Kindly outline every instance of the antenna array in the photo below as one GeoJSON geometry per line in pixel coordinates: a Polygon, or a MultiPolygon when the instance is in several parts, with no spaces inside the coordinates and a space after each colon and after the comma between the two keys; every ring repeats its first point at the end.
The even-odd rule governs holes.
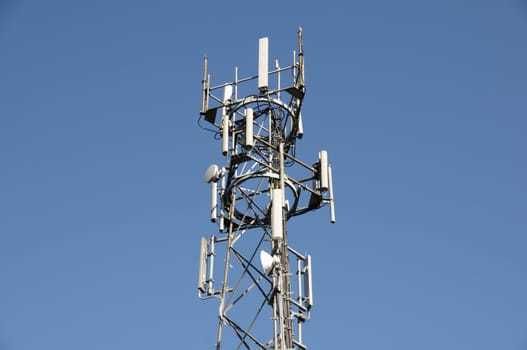
{"type": "Polygon", "coordinates": [[[206,56],[202,84],[202,102],[199,123],[203,128],[212,131],[217,139],[221,139],[221,153],[225,156],[227,165],[221,168],[213,164],[206,171],[204,179],[211,187],[210,220],[218,225],[218,232],[201,239],[198,285],[198,294],[201,299],[216,298],[220,301],[216,350],[223,345],[238,349],[306,349],[302,336],[303,324],[309,320],[313,297],[311,256],[299,253],[288,244],[287,220],[329,204],[331,223],[335,222],[334,202],[331,169],[326,151],[320,151],[316,163],[309,165],[295,157],[296,141],[303,136],[301,109],[305,93],[302,29],[298,29],[298,53],[294,50],[291,64],[282,68],[276,59],[274,70],[269,70],[268,38],[259,39],[258,75],[240,79],[236,67],[233,81],[212,87],[206,56]],[[220,279],[216,278],[215,262],[221,255],[223,268],[220,279]],[[249,88],[257,81],[257,89],[249,88]],[[257,92],[243,94],[244,90],[257,92]]]}

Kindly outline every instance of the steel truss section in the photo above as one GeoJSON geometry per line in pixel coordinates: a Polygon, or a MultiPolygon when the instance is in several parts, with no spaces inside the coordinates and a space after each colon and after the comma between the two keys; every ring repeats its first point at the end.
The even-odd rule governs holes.
{"type": "Polygon", "coordinates": [[[329,204],[331,221],[335,222],[333,190],[330,167],[326,151],[321,151],[317,160],[312,166],[296,158],[296,143],[303,135],[301,111],[305,93],[302,31],[300,27],[298,34],[298,54],[294,51],[292,65],[281,68],[276,60],[274,71],[268,70],[268,39],[263,37],[259,43],[259,75],[239,80],[236,68],[234,81],[211,87],[206,57],[202,85],[202,106],[199,121],[201,127],[214,133],[215,137],[222,140],[221,152],[226,158],[227,166],[210,165],[203,179],[211,185],[211,220],[218,224],[218,232],[201,240],[198,286],[199,297],[203,299],[216,298],[220,301],[216,350],[224,347],[238,349],[306,349],[302,338],[303,324],[309,320],[313,298],[310,256],[300,254],[288,245],[287,220],[329,204]],[[257,92],[238,97],[244,89],[248,91],[247,85],[258,80],[257,92]],[[216,279],[215,263],[220,257],[223,268],[216,279]],[[275,84],[272,88],[268,85],[271,77],[275,84]]]}

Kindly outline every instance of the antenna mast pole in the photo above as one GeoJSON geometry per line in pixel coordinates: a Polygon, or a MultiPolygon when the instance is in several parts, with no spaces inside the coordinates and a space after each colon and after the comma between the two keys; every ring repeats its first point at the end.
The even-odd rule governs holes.
{"type": "Polygon", "coordinates": [[[208,60],[205,56],[202,84],[202,101],[199,124],[222,140],[221,152],[226,158],[227,165],[222,167],[213,164],[206,171],[204,179],[211,187],[210,220],[218,225],[218,232],[201,239],[198,285],[198,296],[202,299],[217,298],[220,302],[216,348],[292,350],[308,348],[303,342],[302,325],[309,320],[313,298],[311,256],[300,254],[288,244],[287,221],[291,218],[328,205],[330,209],[330,221],[335,222],[332,178],[326,150],[319,152],[318,159],[311,166],[295,157],[296,141],[303,136],[301,109],[305,91],[302,28],[298,30],[298,54],[294,51],[292,65],[281,67],[276,59],[274,70],[269,70],[269,57],[268,38],[259,39],[258,64],[258,75],[240,79],[236,68],[234,81],[211,87],[208,60]],[[221,283],[215,277],[214,261],[221,254],[224,262],[221,283]],[[281,86],[283,76],[287,77],[285,88],[281,86]],[[249,85],[256,80],[257,90],[249,85]],[[220,254],[217,249],[218,245],[224,246],[220,254]],[[245,92],[244,97],[239,98],[240,92],[245,92]],[[270,79],[276,84],[272,87],[270,79]]]}

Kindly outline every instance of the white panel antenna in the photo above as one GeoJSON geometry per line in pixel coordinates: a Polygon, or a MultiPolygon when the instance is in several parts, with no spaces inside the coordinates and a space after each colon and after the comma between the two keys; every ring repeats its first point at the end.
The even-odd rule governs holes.
{"type": "Polygon", "coordinates": [[[333,185],[332,174],[332,170],[330,165],[328,165],[328,172],[329,186],[328,190],[329,194],[330,215],[330,219],[331,223],[335,223],[335,213],[334,202],[333,185]]]}
{"type": "Polygon", "coordinates": [[[207,86],[208,82],[207,77],[208,77],[207,68],[208,60],[206,56],[204,58],[204,67],[202,83],[202,104],[201,113],[203,114],[207,111],[208,107],[208,95],[207,86]]]}
{"type": "Polygon", "coordinates": [[[245,121],[246,125],[245,140],[245,145],[252,148],[254,146],[253,125],[253,109],[251,108],[247,108],[245,112],[245,121]]]}
{"type": "Polygon", "coordinates": [[[211,222],[216,222],[217,218],[217,182],[211,182],[211,207],[210,218],[211,222]]]}
{"type": "Polygon", "coordinates": [[[277,189],[271,189],[271,197],[272,202],[271,209],[271,236],[273,240],[279,240],[283,239],[283,190],[279,188],[277,189]]]}
{"type": "Polygon", "coordinates": [[[233,96],[233,86],[231,85],[227,85],[224,87],[223,100],[223,104],[228,103],[228,101],[232,100],[233,96]]]}
{"type": "Polygon", "coordinates": [[[307,254],[304,264],[305,264],[304,271],[304,288],[305,288],[304,292],[306,303],[309,309],[313,304],[313,294],[312,279],[311,256],[307,254]]]}
{"type": "Polygon", "coordinates": [[[233,89],[232,85],[226,85],[224,88],[223,103],[224,105],[222,109],[222,153],[225,157],[227,155],[229,148],[229,138],[230,118],[229,114],[227,110],[226,104],[232,99],[233,89]]]}
{"type": "Polygon", "coordinates": [[[323,150],[324,151],[320,151],[319,156],[320,163],[319,164],[319,172],[320,190],[325,191],[328,189],[328,158],[327,151],[323,150]]]}
{"type": "MultiPolygon", "coordinates": [[[[221,208],[220,212],[219,223],[218,228],[220,232],[223,232],[224,230],[224,215],[223,204],[221,204],[221,208]]],[[[222,198],[225,192],[225,187],[226,179],[224,175],[221,180],[220,198],[221,196],[222,198]]]]}
{"type": "Polygon", "coordinates": [[[208,244],[207,239],[203,237],[202,239],[201,237],[200,254],[199,267],[198,284],[198,288],[201,293],[205,293],[206,291],[207,275],[207,264],[208,244]]]}
{"type": "Polygon", "coordinates": [[[261,90],[266,90],[268,87],[268,74],[269,68],[268,70],[269,63],[268,42],[268,38],[264,37],[259,39],[259,45],[258,68],[258,88],[261,90]]]}

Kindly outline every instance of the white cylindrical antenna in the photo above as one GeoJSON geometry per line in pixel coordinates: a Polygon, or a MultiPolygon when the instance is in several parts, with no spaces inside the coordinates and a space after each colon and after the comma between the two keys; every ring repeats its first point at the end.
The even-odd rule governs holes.
{"type": "Polygon", "coordinates": [[[271,236],[273,240],[281,240],[283,237],[283,189],[277,188],[279,189],[271,189],[271,197],[272,202],[271,209],[271,236]]]}
{"type": "Polygon", "coordinates": [[[202,114],[206,112],[208,108],[207,103],[206,105],[208,92],[207,89],[208,84],[207,81],[207,72],[208,60],[206,56],[204,56],[204,69],[202,83],[202,105],[201,112],[202,114]]]}
{"type": "Polygon", "coordinates": [[[275,59],[275,68],[277,71],[277,99],[280,100],[281,81],[281,76],[280,67],[278,59],[275,59]]]}
{"type": "Polygon", "coordinates": [[[297,257],[297,271],[301,273],[297,273],[297,285],[299,286],[298,291],[298,300],[302,302],[304,300],[303,297],[303,283],[302,279],[303,275],[303,271],[302,264],[304,260],[301,260],[301,259],[297,257]]]}
{"type": "Polygon", "coordinates": [[[324,150],[319,152],[319,172],[320,190],[324,191],[328,189],[328,160],[327,151],[324,150]]]}
{"type": "Polygon", "coordinates": [[[215,245],[215,238],[211,236],[210,243],[210,248],[207,254],[208,255],[207,266],[209,274],[208,279],[208,294],[213,296],[214,292],[213,284],[214,278],[213,280],[214,271],[214,267],[215,245]]]}
{"type": "Polygon", "coordinates": [[[247,108],[245,112],[246,122],[245,143],[247,147],[254,147],[253,125],[253,109],[251,108],[247,108]]]}
{"type": "Polygon", "coordinates": [[[207,74],[207,78],[206,87],[207,92],[205,96],[205,106],[206,110],[208,110],[209,102],[210,83],[211,78],[210,74],[211,73],[207,74]]]}
{"type": "Polygon", "coordinates": [[[211,213],[210,219],[212,222],[216,222],[217,218],[217,182],[212,180],[211,185],[211,213]]]}
{"type": "Polygon", "coordinates": [[[238,68],[239,67],[235,66],[234,83],[234,100],[237,100],[238,92],[238,68]]]}
{"type": "Polygon", "coordinates": [[[302,27],[299,27],[298,32],[298,36],[299,54],[298,52],[299,58],[299,66],[298,70],[299,78],[299,87],[302,88],[304,87],[304,59],[303,46],[302,31],[302,27]]]}
{"type": "Polygon", "coordinates": [[[328,190],[330,199],[329,206],[330,204],[330,219],[331,223],[335,223],[335,215],[334,200],[333,193],[332,174],[332,170],[330,165],[328,165],[328,176],[329,186],[328,190]]]}
{"type": "Polygon", "coordinates": [[[222,153],[224,156],[227,155],[229,148],[229,116],[227,112],[226,104],[232,99],[233,89],[232,85],[226,85],[224,88],[223,103],[224,105],[222,109],[222,153]]]}
{"type": "Polygon", "coordinates": [[[225,157],[227,155],[229,148],[229,116],[225,113],[222,118],[222,153],[225,157]]]}
{"type": "Polygon", "coordinates": [[[219,225],[219,231],[222,232],[224,231],[224,219],[223,212],[220,216],[219,225]]]}
{"type": "Polygon", "coordinates": [[[269,58],[268,51],[268,38],[264,37],[259,39],[258,72],[258,87],[260,90],[264,90],[268,88],[268,62],[269,58]]]}
{"type": "MultiPolygon", "coordinates": [[[[223,201],[220,201],[220,209],[219,224],[218,222],[219,227],[219,231],[222,232],[224,231],[224,212],[223,201]]],[[[226,178],[224,175],[221,179],[220,198],[223,198],[225,191],[226,182],[226,178]]]]}
{"type": "Polygon", "coordinates": [[[295,87],[298,87],[298,76],[295,69],[296,69],[297,65],[296,56],[296,50],[293,50],[293,56],[291,74],[292,74],[293,82],[295,87]]]}
{"type": "Polygon", "coordinates": [[[298,121],[297,136],[300,140],[303,136],[303,125],[302,116],[300,112],[298,115],[298,121]]]}

